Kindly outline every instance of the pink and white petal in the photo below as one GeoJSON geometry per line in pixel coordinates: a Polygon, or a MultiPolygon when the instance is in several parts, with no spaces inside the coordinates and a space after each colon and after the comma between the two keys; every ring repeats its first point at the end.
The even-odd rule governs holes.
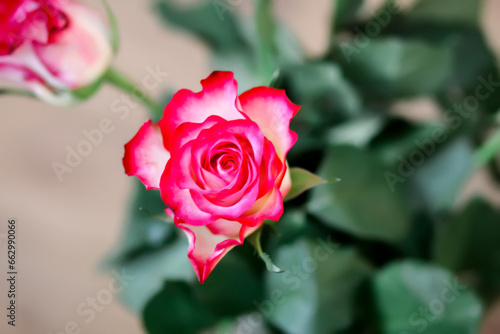
{"type": "Polygon", "coordinates": [[[265,140],[263,160],[260,169],[260,173],[259,198],[271,191],[273,187],[281,185],[282,175],[285,165],[280,159],[277,155],[274,147],[272,143],[267,139],[265,140]]]}
{"type": "Polygon", "coordinates": [[[161,186],[161,195],[164,202],[171,208],[175,215],[188,221],[191,226],[203,226],[211,223],[217,219],[217,218],[210,214],[201,210],[201,209],[197,207],[191,195],[190,190],[176,188],[174,191],[175,185],[170,188],[166,186],[161,186]]]}
{"type": "Polygon", "coordinates": [[[248,120],[235,120],[231,121],[218,123],[208,129],[201,131],[196,141],[196,151],[208,152],[208,149],[218,149],[222,143],[235,144],[241,152],[249,152],[256,164],[260,165],[262,158],[265,138],[262,133],[259,127],[255,122],[248,120]],[[202,149],[206,147],[206,151],[202,149]]]}
{"type": "Polygon", "coordinates": [[[163,145],[163,140],[158,124],[153,124],[150,119],[142,125],[138,132],[125,146],[125,153],[123,159],[123,163],[126,174],[130,176],[135,175],[144,183],[147,189],[159,189],[161,176],[170,157],[170,154],[163,145]]]}
{"type": "Polygon", "coordinates": [[[242,225],[238,221],[223,219],[219,219],[214,222],[205,226],[215,235],[222,235],[227,237],[234,238],[239,235],[242,225]]]}
{"type": "Polygon", "coordinates": [[[182,123],[175,131],[169,146],[169,151],[174,154],[184,145],[188,142],[197,138],[201,131],[209,128],[220,122],[224,122],[225,120],[218,116],[210,116],[202,123],[194,123],[190,122],[182,123]]]}
{"type": "Polygon", "coordinates": [[[166,215],[171,218],[174,219],[175,219],[175,215],[172,209],[168,208],[166,208],[165,211],[166,215]]]}
{"type": "Polygon", "coordinates": [[[201,167],[197,168],[197,174],[198,174],[200,178],[206,186],[206,190],[209,191],[216,189],[222,189],[228,185],[232,180],[227,181],[229,178],[225,179],[219,175],[216,174],[201,167]]]}
{"type": "Polygon", "coordinates": [[[48,44],[34,43],[34,50],[39,58],[52,74],[64,82],[72,89],[76,89],[90,85],[102,76],[109,66],[113,57],[113,50],[110,42],[111,36],[111,30],[104,18],[90,8],[74,1],[66,1],[61,9],[69,18],[70,22],[66,28],[52,33],[48,44]]]}
{"type": "Polygon", "coordinates": [[[292,186],[292,182],[290,173],[290,169],[287,162],[286,167],[286,172],[283,178],[280,188],[279,188],[283,198],[287,197],[286,196],[290,191],[292,186]]]}
{"type": "Polygon", "coordinates": [[[198,179],[194,170],[199,168],[199,165],[195,162],[193,162],[192,150],[193,146],[193,141],[189,142],[178,150],[173,157],[169,166],[169,175],[168,179],[175,183],[179,189],[186,189],[200,191],[204,191],[205,184],[198,179]]]}
{"type": "Polygon", "coordinates": [[[238,193],[243,193],[237,195],[242,197],[233,204],[228,206],[219,205],[219,203],[215,203],[205,196],[201,194],[194,191],[191,192],[192,197],[196,205],[202,210],[206,212],[209,212],[216,216],[220,217],[224,217],[230,219],[235,219],[239,217],[253,206],[257,198],[259,188],[255,183],[250,185],[238,193]]]}
{"type": "Polygon", "coordinates": [[[280,190],[275,187],[274,189],[267,194],[261,198],[257,200],[250,210],[249,210],[239,219],[241,223],[250,226],[254,226],[260,222],[266,219],[277,221],[279,220],[283,213],[283,198],[281,194],[280,190]]]}
{"type": "Polygon", "coordinates": [[[75,99],[71,93],[71,92],[64,90],[56,90],[42,77],[28,68],[18,64],[11,64],[0,62],[0,79],[8,81],[14,84],[18,84],[25,88],[39,98],[48,103],[61,106],[68,106],[75,102],[75,99]]]}
{"type": "MultiPolygon", "coordinates": [[[[191,164],[192,150],[194,145],[193,140],[184,145],[172,158],[167,165],[163,174],[160,185],[162,197],[165,203],[175,212],[176,216],[192,225],[205,225],[213,222],[220,216],[226,216],[230,218],[236,218],[251,207],[257,196],[258,188],[254,186],[253,188],[249,187],[247,192],[241,194],[237,201],[231,206],[224,207],[213,203],[203,195],[211,192],[204,179],[197,179],[193,169],[198,169],[200,168],[198,163],[191,164]]],[[[227,198],[238,193],[228,194],[227,198]]],[[[244,188],[242,192],[247,191],[244,188]]]]}
{"type": "Polygon", "coordinates": [[[176,218],[175,224],[185,232],[189,242],[188,257],[200,282],[204,283],[207,278],[217,264],[234,246],[243,244],[245,238],[261,226],[259,225],[252,227],[243,226],[238,221],[223,220],[219,220],[210,225],[204,226],[191,226],[176,218]]]}
{"type": "Polygon", "coordinates": [[[268,87],[257,87],[247,91],[240,95],[239,99],[242,107],[242,112],[252,120],[258,124],[265,137],[272,142],[280,159],[284,162],[286,159],[286,155],[297,139],[297,134],[289,129],[291,120],[298,111],[300,107],[292,103],[287,97],[284,90],[280,90],[268,87]]]}
{"type": "Polygon", "coordinates": [[[219,116],[226,120],[244,119],[245,118],[237,108],[238,86],[232,72],[225,72],[215,71],[207,78],[201,81],[202,87],[202,91],[195,93],[186,89],[182,89],[175,94],[165,108],[163,117],[159,122],[163,133],[166,147],[169,147],[172,136],[175,130],[182,124],[187,122],[194,123],[203,123],[209,116],[219,116]]]}
{"type": "Polygon", "coordinates": [[[216,189],[211,189],[203,194],[209,200],[221,206],[232,206],[241,199],[248,192],[251,187],[258,187],[259,185],[258,171],[255,165],[250,161],[248,161],[241,165],[233,177],[233,179],[224,188],[216,189]]]}
{"type": "Polygon", "coordinates": [[[0,57],[0,63],[7,66],[18,66],[26,69],[43,79],[44,82],[54,90],[70,90],[71,88],[68,84],[64,82],[50,72],[39,58],[34,50],[33,43],[23,43],[12,53],[8,55],[0,57]]]}
{"type": "Polygon", "coordinates": [[[190,189],[179,188],[179,184],[187,184],[196,185],[192,179],[190,182],[190,175],[189,166],[183,166],[179,163],[184,157],[189,157],[189,154],[181,154],[183,150],[187,152],[191,149],[192,142],[185,144],[181,150],[169,160],[161,177],[160,182],[160,188],[161,196],[166,205],[172,209],[172,210],[179,219],[187,222],[191,225],[201,226],[209,224],[216,220],[213,215],[203,211],[196,205],[191,195],[190,189]]]}

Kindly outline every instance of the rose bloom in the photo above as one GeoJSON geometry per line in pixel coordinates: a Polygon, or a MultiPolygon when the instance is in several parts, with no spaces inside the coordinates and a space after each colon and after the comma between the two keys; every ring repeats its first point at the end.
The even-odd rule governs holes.
{"type": "Polygon", "coordinates": [[[91,9],[75,1],[69,0],[1,0],[0,5],[0,80],[20,84],[40,98],[48,102],[59,104],[66,104],[74,100],[71,91],[91,85],[101,77],[109,66],[113,57],[113,52],[111,42],[111,30],[107,21],[91,9]]]}
{"type": "Polygon", "coordinates": [[[166,107],[162,118],[157,124],[147,121],[130,142],[125,145],[124,166],[127,174],[137,176],[148,189],[159,189],[163,200],[169,208],[166,213],[174,218],[175,225],[184,231],[189,241],[188,256],[201,283],[203,283],[215,266],[230,249],[243,243],[244,239],[262,225],[265,219],[278,220],[283,213],[283,197],[290,191],[291,181],[286,162],[286,155],[297,139],[297,134],[289,129],[291,119],[300,108],[290,102],[284,91],[266,87],[254,88],[238,96],[238,86],[231,72],[215,72],[201,82],[203,89],[197,93],[184,89],[177,92],[166,107]]]}

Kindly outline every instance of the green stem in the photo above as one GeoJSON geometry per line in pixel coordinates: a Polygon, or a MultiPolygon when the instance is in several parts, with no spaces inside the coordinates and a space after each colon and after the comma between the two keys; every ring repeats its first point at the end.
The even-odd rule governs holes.
{"type": "Polygon", "coordinates": [[[105,80],[109,83],[127,93],[128,93],[147,107],[151,113],[152,118],[157,119],[161,118],[164,109],[160,106],[144,92],[135,84],[133,82],[113,68],[110,68],[105,75],[105,80]]]}
{"type": "Polygon", "coordinates": [[[480,167],[484,166],[496,157],[496,155],[500,153],[500,129],[490,138],[476,151],[474,156],[476,164],[480,167]]]}
{"type": "Polygon", "coordinates": [[[272,9],[272,0],[254,0],[256,5],[255,24],[256,24],[258,39],[258,62],[260,74],[266,85],[269,83],[276,68],[276,53],[277,49],[276,40],[276,23],[275,25],[272,9]]]}

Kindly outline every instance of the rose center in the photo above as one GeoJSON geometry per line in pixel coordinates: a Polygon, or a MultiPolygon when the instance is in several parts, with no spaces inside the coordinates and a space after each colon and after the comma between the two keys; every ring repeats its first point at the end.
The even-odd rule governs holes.
{"type": "Polygon", "coordinates": [[[234,160],[226,160],[222,162],[221,163],[220,165],[224,171],[229,172],[235,169],[236,168],[236,164],[234,160]]]}
{"type": "Polygon", "coordinates": [[[220,174],[230,174],[237,170],[238,166],[237,160],[235,156],[229,153],[220,153],[215,155],[210,159],[210,163],[213,169],[217,171],[220,174]]]}

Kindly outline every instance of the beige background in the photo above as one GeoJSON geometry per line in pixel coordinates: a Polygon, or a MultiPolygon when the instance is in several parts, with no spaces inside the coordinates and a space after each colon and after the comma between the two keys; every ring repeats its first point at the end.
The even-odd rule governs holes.
{"type": "MultiPolygon", "coordinates": [[[[76,321],[83,333],[102,334],[112,332],[127,334],[143,333],[139,318],[129,312],[115,300],[107,306],[88,324],[76,314],[76,307],[90,297],[95,297],[99,290],[106,288],[109,277],[97,271],[98,264],[118,240],[124,218],[125,208],[132,190],[132,179],[124,174],[121,162],[123,146],[136,132],[147,116],[142,106],[135,109],[123,121],[111,112],[111,104],[122,93],[110,87],[105,87],[90,101],[71,109],[59,109],[34,100],[15,97],[0,97],[0,108],[3,120],[0,124],[0,234],[6,232],[6,218],[14,217],[18,219],[19,263],[19,293],[18,326],[14,329],[5,325],[4,311],[0,311],[0,332],[31,334],[63,333],[67,322],[76,321]],[[50,166],[53,161],[64,162],[67,146],[74,148],[84,138],[81,131],[95,129],[103,118],[110,118],[116,127],[71,174],[64,175],[64,182],[59,182],[50,166]]],[[[150,1],[108,0],[118,19],[122,43],[115,65],[139,83],[147,73],[146,68],[159,66],[170,75],[152,95],[158,98],[168,88],[172,89],[187,88],[199,91],[199,81],[209,74],[208,52],[205,46],[189,34],[164,26],[151,11],[150,1]]],[[[322,54],[327,44],[331,0],[277,0],[276,8],[279,17],[290,25],[310,55],[322,54]]],[[[494,44],[500,49],[499,23],[495,17],[500,13],[500,1],[489,0],[485,9],[485,25],[494,44]]],[[[492,198],[500,199],[495,189],[484,187],[484,176],[479,176],[469,191],[487,189],[492,198]]],[[[0,281],[0,310],[4,310],[6,286],[3,277],[0,281]]],[[[4,273],[4,244],[0,244],[0,272],[4,273]]],[[[100,0],[87,1],[100,9],[100,0]]],[[[489,333],[500,333],[500,329],[489,333]]]]}

